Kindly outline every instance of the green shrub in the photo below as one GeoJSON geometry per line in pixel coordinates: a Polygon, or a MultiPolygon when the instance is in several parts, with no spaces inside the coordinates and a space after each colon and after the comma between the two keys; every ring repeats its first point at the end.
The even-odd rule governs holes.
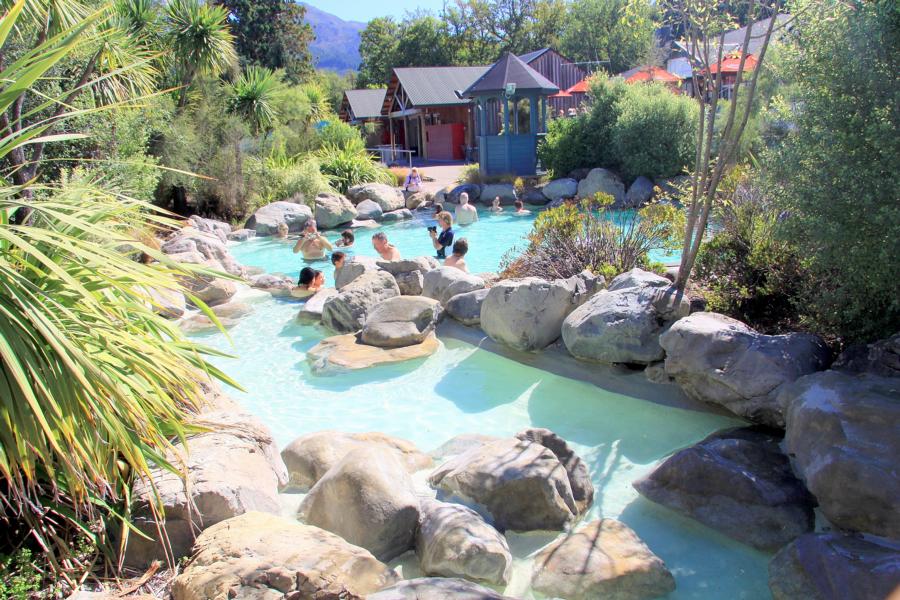
{"type": "Polygon", "coordinates": [[[694,158],[697,125],[696,102],[688,97],[674,94],[660,84],[636,84],[630,86],[628,91],[619,101],[619,113],[612,132],[612,146],[622,175],[628,182],[642,175],[652,179],[671,177],[679,174],[694,158]]]}
{"type": "Polygon", "coordinates": [[[32,551],[26,548],[22,548],[7,556],[0,556],[0,598],[12,600],[24,600],[31,597],[32,593],[37,592],[41,590],[43,578],[41,572],[34,566],[32,551]]]}
{"type": "Polygon", "coordinates": [[[333,191],[328,179],[322,172],[319,162],[313,157],[304,157],[300,160],[280,157],[276,154],[268,156],[265,160],[251,159],[247,161],[247,174],[252,181],[255,192],[248,201],[247,214],[251,213],[261,206],[276,201],[301,198],[303,202],[312,207],[314,198],[319,194],[333,191]]]}
{"type": "Polygon", "coordinates": [[[319,147],[333,146],[342,149],[362,150],[366,147],[360,131],[357,127],[338,120],[333,120],[317,131],[317,135],[319,147]]]}
{"type": "Polygon", "coordinates": [[[394,184],[394,177],[391,172],[377,162],[366,151],[351,147],[343,148],[329,144],[320,149],[315,155],[320,164],[321,171],[329,180],[332,186],[341,193],[345,195],[349,188],[355,185],[365,183],[379,183],[394,184]]]}
{"type": "Polygon", "coordinates": [[[501,261],[501,269],[506,277],[534,276],[551,279],[571,277],[586,269],[605,276],[613,276],[636,267],[650,268],[649,252],[654,249],[671,249],[676,248],[683,228],[683,213],[669,204],[651,204],[638,211],[609,211],[613,197],[599,192],[594,199],[567,203],[543,212],[536,218],[532,231],[528,237],[529,245],[520,255],[515,249],[507,253],[501,261]]]}

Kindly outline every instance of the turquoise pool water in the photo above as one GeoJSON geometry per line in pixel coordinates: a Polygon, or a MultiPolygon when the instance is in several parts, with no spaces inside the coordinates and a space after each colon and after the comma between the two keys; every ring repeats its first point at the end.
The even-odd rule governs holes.
{"type": "MultiPolygon", "coordinates": [[[[334,376],[312,375],[304,353],[328,334],[319,328],[297,324],[294,317],[300,305],[292,300],[266,299],[254,304],[254,310],[225,335],[203,335],[204,342],[238,356],[216,361],[247,390],[233,395],[269,425],[281,447],[301,434],[326,429],[350,431],[379,431],[409,439],[427,452],[455,435],[474,432],[508,437],[526,427],[546,427],[566,438],[589,465],[597,497],[588,519],[603,516],[623,519],[666,563],[678,582],[672,599],[769,598],[766,569],[769,557],[640,498],[630,485],[672,451],[698,441],[713,431],[741,424],[737,419],[681,407],[675,388],[647,384],[642,374],[590,367],[597,385],[561,376],[451,337],[442,336],[443,347],[428,359],[334,376]]],[[[473,248],[470,261],[473,271],[495,270],[501,253],[507,249],[512,231],[525,233],[531,225],[526,218],[490,217],[464,230],[473,248]]],[[[284,241],[259,240],[233,246],[234,257],[245,264],[296,275],[301,263],[284,241]]],[[[528,587],[529,555],[550,540],[543,535],[509,535],[515,558],[514,578],[505,592],[516,597],[533,599],[528,587]]],[[[388,235],[408,257],[427,252],[429,242],[421,223],[387,226],[388,235]]],[[[359,235],[359,253],[373,255],[367,236],[359,235]]]]}

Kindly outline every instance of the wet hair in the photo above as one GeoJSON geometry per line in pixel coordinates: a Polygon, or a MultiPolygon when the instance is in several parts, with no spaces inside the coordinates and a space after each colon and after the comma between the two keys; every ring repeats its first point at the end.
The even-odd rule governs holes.
{"type": "Polygon", "coordinates": [[[515,208],[518,210],[520,210],[524,208],[524,205],[522,201],[520,200],[516,200],[514,203],[515,208]]]}
{"type": "Polygon", "coordinates": [[[463,256],[468,252],[468,243],[466,238],[460,238],[454,242],[452,249],[452,253],[456,255],[463,256]]]}
{"type": "Polygon", "coordinates": [[[453,219],[452,214],[446,211],[441,211],[436,217],[439,222],[448,222],[452,227],[453,219]]]}
{"type": "Polygon", "coordinates": [[[322,272],[309,267],[304,267],[300,272],[299,276],[298,285],[310,285],[322,272]]]}
{"type": "Polygon", "coordinates": [[[387,237],[385,233],[383,232],[377,232],[371,236],[374,241],[376,239],[382,241],[387,242],[387,237]]]}
{"type": "Polygon", "coordinates": [[[433,208],[435,215],[439,214],[439,213],[443,212],[443,205],[439,203],[434,203],[433,208]]]}
{"type": "Polygon", "coordinates": [[[355,242],[355,238],[354,234],[351,229],[347,229],[341,232],[341,238],[347,243],[351,243],[351,244],[355,242]]]}
{"type": "Polygon", "coordinates": [[[310,227],[310,225],[314,226],[316,228],[317,224],[316,220],[311,218],[307,220],[304,226],[304,229],[310,227]]]}
{"type": "Polygon", "coordinates": [[[331,254],[331,258],[330,259],[332,264],[334,265],[338,262],[346,257],[345,253],[341,251],[336,251],[331,254]]]}

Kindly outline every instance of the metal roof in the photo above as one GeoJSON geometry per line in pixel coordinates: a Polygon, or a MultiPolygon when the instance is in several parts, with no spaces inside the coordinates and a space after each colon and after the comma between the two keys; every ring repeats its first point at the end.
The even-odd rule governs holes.
{"type": "Polygon", "coordinates": [[[529,64],[547,52],[552,49],[547,47],[524,54],[518,56],[525,63],[529,64]]]}
{"type": "Polygon", "coordinates": [[[551,94],[559,92],[559,87],[528,65],[520,58],[511,53],[507,53],[464,91],[463,96],[504,91],[509,84],[515,84],[517,91],[537,91],[551,94]]]}
{"type": "Polygon", "coordinates": [[[387,90],[385,87],[378,89],[363,89],[345,90],[344,94],[346,99],[349,103],[353,118],[358,119],[366,119],[377,118],[381,116],[381,112],[387,90]]]}
{"type": "MultiPolygon", "coordinates": [[[[764,37],[772,17],[755,22],[748,26],[742,27],[725,33],[723,39],[723,55],[729,52],[742,49],[747,27],[751,27],[751,36],[748,46],[748,54],[758,55],[764,42],[764,37]]],[[[776,21],[773,31],[773,41],[782,35],[781,29],[792,16],[780,12],[774,17],[776,21]]],[[[718,51],[718,38],[710,39],[710,46],[708,62],[712,63],[716,62],[718,51]]],[[[675,44],[689,55],[693,53],[691,45],[683,40],[679,40],[675,44]]],[[[698,49],[695,58],[699,59],[702,55],[702,50],[698,49]]]]}
{"type": "MultiPolygon", "coordinates": [[[[470,101],[457,96],[456,91],[466,89],[490,68],[486,66],[468,66],[466,67],[420,67],[394,68],[394,76],[402,86],[413,107],[449,105],[465,105],[470,101]]],[[[396,93],[392,82],[391,90],[396,93]]]]}

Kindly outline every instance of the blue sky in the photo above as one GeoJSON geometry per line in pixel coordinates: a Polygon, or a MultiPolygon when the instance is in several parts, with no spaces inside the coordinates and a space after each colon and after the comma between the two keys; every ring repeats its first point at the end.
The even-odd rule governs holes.
{"type": "Polygon", "coordinates": [[[366,22],[375,17],[386,16],[402,17],[408,11],[413,11],[419,8],[435,11],[443,6],[444,0],[303,0],[307,3],[346,20],[366,22]]]}

